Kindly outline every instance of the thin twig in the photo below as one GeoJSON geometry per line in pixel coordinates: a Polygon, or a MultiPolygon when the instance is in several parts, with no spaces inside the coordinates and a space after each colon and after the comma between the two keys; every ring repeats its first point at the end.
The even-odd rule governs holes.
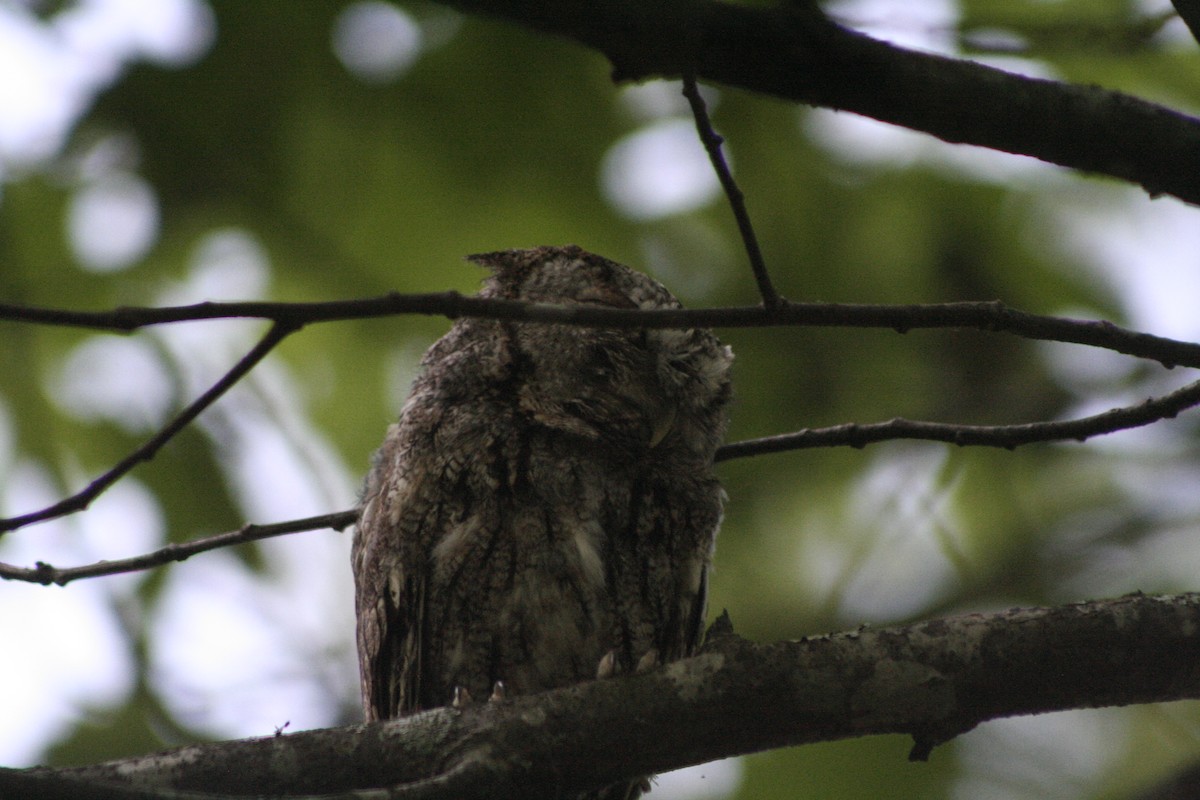
{"type": "Polygon", "coordinates": [[[751,456],[818,447],[846,446],[861,448],[869,444],[887,440],[908,439],[946,442],[961,446],[971,445],[1012,449],[1026,444],[1068,440],[1081,442],[1096,436],[1148,425],[1166,418],[1172,418],[1182,411],[1200,404],[1200,380],[1166,395],[1132,406],[1115,408],[1100,414],[1071,420],[992,426],[949,424],[909,420],[901,418],[873,424],[851,423],[823,428],[807,429],[791,433],[732,443],[719,449],[715,460],[722,461],[751,456]]]}
{"type": "MultiPolygon", "coordinates": [[[[820,447],[850,446],[856,448],[887,440],[910,439],[1013,449],[1021,445],[1068,440],[1083,441],[1095,436],[1154,423],[1200,404],[1200,380],[1169,394],[1133,406],[1121,407],[1093,416],[1063,421],[990,426],[958,425],[898,419],[872,424],[845,424],[732,443],[719,448],[715,460],[719,462],[738,458],[820,447]]],[[[217,548],[276,536],[322,528],[343,529],[355,521],[356,511],[350,510],[269,525],[246,525],[241,529],[180,544],[171,544],[157,551],[117,561],[104,561],[72,568],[58,568],[39,562],[33,569],[0,563],[0,578],[34,583],[63,585],[74,580],[149,569],[217,548]]]]}
{"type": "MultiPolygon", "coordinates": [[[[0,304],[0,319],[128,332],[150,325],[216,318],[262,318],[275,322],[263,339],[226,375],[147,442],[77,494],[38,511],[0,521],[0,533],[81,510],[141,461],[149,460],[168,441],[241,378],[289,334],[311,323],[412,313],[471,316],[615,328],[762,327],[793,325],[890,328],[902,333],[918,328],[969,328],[1013,334],[1024,338],[1089,345],[1174,366],[1200,367],[1200,344],[1179,341],[1121,328],[1108,322],[1070,319],[1030,314],[1012,309],[997,301],[898,306],[880,305],[782,302],[773,308],[747,307],[702,309],[626,310],[588,306],[541,304],[463,296],[455,292],[414,295],[391,294],[377,298],[309,303],[209,303],[165,308],[120,308],[107,312],[79,312],[0,304]]],[[[870,442],[890,438],[916,438],[1007,447],[1027,442],[1079,437],[1075,429],[1062,428],[1068,423],[1033,423],[1014,432],[1001,427],[940,425],[899,421],[796,433],[728,446],[721,451],[721,459],[811,446],[870,442]]],[[[1087,436],[1145,423],[1119,423],[1110,428],[1082,429],[1087,436]]]]}
{"type": "Polygon", "coordinates": [[[31,524],[61,517],[87,508],[94,499],[140,463],[152,459],[163,446],[242,378],[285,338],[301,326],[276,322],[260,341],[212,386],[171,420],[151,438],[107,471],[95,479],[82,490],[58,502],[37,511],[18,516],[0,520],[0,534],[18,529],[31,524]]]}
{"type": "Polygon", "coordinates": [[[340,531],[355,522],[357,511],[350,510],[266,525],[247,524],[239,529],[182,543],[174,543],[154,551],[125,559],[101,561],[76,567],[58,568],[40,561],[32,568],[20,567],[0,562],[0,579],[63,586],[74,580],[140,571],[157,567],[173,562],[181,562],[194,555],[212,550],[288,534],[328,528],[340,531]]]}
{"type": "Polygon", "coordinates": [[[886,328],[902,333],[918,329],[958,328],[1010,333],[1024,338],[1088,345],[1173,366],[1200,367],[1200,344],[1180,341],[1123,328],[1106,321],[1073,319],[1032,314],[1014,309],[998,301],[968,301],[934,304],[899,305],[783,302],[777,307],[722,307],[702,309],[627,310],[588,305],[559,305],[467,296],[454,292],[419,294],[392,294],[371,298],[303,303],[267,302],[204,303],[170,307],[123,307],[108,311],[88,312],[0,304],[0,320],[85,328],[123,333],[154,325],[227,318],[258,318],[297,328],[314,323],[414,314],[554,323],[603,328],[749,328],[791,326],[886,328]]]}
{"type": "Polygon", "coordinates": [[[683,80],[683,93],[691,108],[699,138],[706,151],[727,198],[736,221],[764,306],[769,309],[777,306],[782,302],[772,283],[748,212],[746,208],[744,195],[733,176],[722,151],[723,138],[715,132],[708,114],[705,102],[699,92],[694,75],[684,75],[683,80]]]}

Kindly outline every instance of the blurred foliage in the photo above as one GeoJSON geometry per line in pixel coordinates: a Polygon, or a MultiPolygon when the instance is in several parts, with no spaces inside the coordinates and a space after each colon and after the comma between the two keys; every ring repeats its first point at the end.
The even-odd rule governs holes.
{"type": "MultiPolygon", "coordinates": [[[[345,0],[214,0],[216,43],[197,63],[179,68],[136,63],[89,109],[58,162],[9,178],[0,201],[0,300],[72,308],[158,303],[190,279],[199,250],[214,231],[243,230],[262,246],[270,263],[266,297],[299,301],[476,287],[480,276],[462,255],[509,247],[572,242],[656,274],[692,306],[754,303],[754,289],[728,210],[717,198],[697,210],[645,221],[623,213],[600,191],[600,166],[615,141],[646,126],[599,56],[568,43],[415,2],[400,4],[427,35],[421,58],[394,80],[364,81],[335,58],[329,40],[345,0]],[[150,253],[126,270],[102,273],[82,269],[62,233],[67,207],[87,180],[79,167],[101,142],[129,145],[123,167],[146,179],[160,202],[161,227],[150,253]]],[[[1067,601],[1124,592],[1197,588],[1147,560],[1198,521],[1155,504],[1139,487],[1157,470],[1187,476],[1200,465],[1194,422],[1164,425],[1170,447],[1036,446],[1009,453],[896,443],[861,450],[806,451],[722,464],[730,502],[719,546],[712,605],[729,610],[740,633],[764,641],[974,609],[1067,601]]],[[[1124,197],[1121,187],[1090,178],[995,180],[948,166],[949,145],[910,159],[845,158],[810,136],[815,112],[744,93],[718,91],[712,103],[778,285],[785,297],[810,300],[910,303],[997,298],[1026,310],[1125,320],[1125,299],[1063,243],[1052,210],[1063,204],[1124,197]]],[[[738,355],[733,440],[844,422],[906,417],[990,425],[1077,415],[1086,399],[1030,341],[972,332],[742,329],[720,332],[738,355]]],[[[1117,88],[1187,108],[1200,105],[1200,60],[1192,47],[1163,39],[1164,20],[1122,0],[962,0],[955,35],[965,55],[1016,58],[1065,79],[1117,88]]],[[[277,354],[296,408],[355,481],[399,406],[419,353],[449,325],[442,319],[401,317],[317,326],[299,333],[277,354]]],[[[51,401],[53,376],[88,333],[6,324],[0,367],[17,456],[48,467],[64,492],[129,452],[149,431],[77,416],[51,401]]],[[[927,765],[906,762],[907,741],[890,737],[763,754],[745,760],[740,798],[950,797],[972,763],[958,743],[940,749],[927,765]]],[[[135,474],[158,498],[171,542],[235,528],[251,515],[226,464],[237,405],[186,433],[135,474]]],[[[46,757],[60,764],[135,753],[205,734],[170,715],[137,657],[139,675],[123,706],[89,711],[46,757]]],[[[1140,786],[1200,753],[1193,710],[1125,715],[1115,756],[1055,797],[1111,797],[1105,786],[1140,786]]],[[[137,334],[154,346],[173,385],[173,408],[197,393],[188,362],[208,347],[198,333],[186,350],[158,331],[137,334]]],[[[1163,388],[1162,371],[1138,367],[1094,386],[1100,403],[1163,388]]],[[[139,653],[162,586],[160,574],[126,598],[132,651],[139,653]]],[[[271,561],[249,546],[238,555],[268,580],[271,561]]],[[[214,359],[232,363],[238,347],[213,344],[214,359]]]]}

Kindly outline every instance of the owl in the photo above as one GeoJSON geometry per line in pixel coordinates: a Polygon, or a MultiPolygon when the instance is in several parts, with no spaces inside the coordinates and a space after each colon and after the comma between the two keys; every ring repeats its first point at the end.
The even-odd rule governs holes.
{"type": "MultiPolygon", "coordinates": [[[[647,667],[692,654],[702,633],[709,571],[725,496],[713,471],[714,453],[726,429],[732,352],[706,330],[605,329],[472,318],[460,320],[428,350],[397,423],[390,427],[365,485],[352,550],[362,697],[367,721],[406,715],[466,698],[489,698],[499,683],[507,694],[526,694],[647,667]]],[[[633,270],[574,246],[546,247],[474,255],[468,259],[489,269],[481,297],[622,309],[680,308],[680,304],[661,284],[633,270]]],[[[635,786],[611,788],[591,797],[636,797],[635,786]]]]}

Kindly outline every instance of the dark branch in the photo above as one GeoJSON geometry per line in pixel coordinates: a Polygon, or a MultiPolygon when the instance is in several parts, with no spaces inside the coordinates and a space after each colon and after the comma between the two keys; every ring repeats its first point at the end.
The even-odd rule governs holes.
{"type": "Polygon", "coordinates": [[[240,529],[182,543],[170,544],[152,552],[124,559],[101,561],[86,565],[68,568],[58,568],[40,561],[33,569],[0,563],[0,579],[64,586],[74,580],[132,572],[154,568],[173,562],[181,562],[194,555],[212,550],[293,533],[329,528],[341,531],[356,521],[356,511],[350,510],[267,525],[247,524],[240,529]]]}
{"type": "Polygon", "coordinates": [[[27,514],[0,520],[0,534],[32,524],[64,516],[87,508],[94,499],[140,463],[152,459],[162,447],[242,378],[285,338],[300,326],[276,323],[257,344],[211,387],[170,421],[150,439],[80,491],[50,506],[27,514]]]}
{"type": "Polygon", "coordinates": [[[832,23],[812,1],[763,6],[701,0],[687,3],[645,3],[628,0],[561,0],[553,3],[531,0],[443,0],[444,4],[471,13],[501,18],[534,29],[571,38],[604,54],[614,66],[614,78],[629,79],[694,74],[696,78],[808,104],[848,111],[927,133],[951,143],[965,143],[1028,156],[1085,172],[1107,175],[1143,186],[1151,195],[1168,194],[1200,204],[1200,120],[1138,98],[1092,86],[1081,86],[1021,76],[973,62],[913,51],[887,44],[832,23]]]}
{"type": "Polygon", "coordinates": [[[721,149],[723,139],[714,130],[704,102],[693,76],[685,76],[683,80],[683,92],[692,110],[699,138],[705,149],[732,209],[764,306],[770,308],[778,306],[781,300],[772,283],[746,206],[744,196],[730,170],[721,149]]]}
{"type": "Polygon", "coordinates": [[[148,326],[200,320],[248,318],[268,319],[289,330],[321,322],[415,314],[444,316],[448,318],[471,317],[616,328],[746,328],[790,326],[887,328],[902,333],[917,329],[963,328],[1008,333],[1030,339],[1089,345],[1174,366],[1200,367],[1200,345],[1125,329],[1105,321],[1082,320],[1038,315],[1016,310],[998,301],[970,301],[938,304],[898,305],[782,302],[772,309],[759,306],[689,309],[628,310],[582,305],[557,305],[465,296],[455,292],[422,294],[389,294],[381,297],[306,303],[264,302],[205,303],[161,308],[127,307],[97,312],[60,310],[0,304],[0,320],[85,328],[126,333],[148,326]]]}
{"type": "MultiPolygon", "coordinates": [[[[971,328],[1012,333],[1026,338],[1086,344],[1173,365],[1200,366],[1200,345],[1129,331],[1108,323],[1033,315],[991,302],[896,306],[780,302],[775,308],[734,308],[694,310],[631,311],[581,306],[560,306],[464,297],[455,293],[425,295],[391,295],[374,299],[312,303],[212,303],[170,308],[118,309],[112,312],[77,312],[21,308],[13,317],[35,322],[103,327],[118,323],[128,329],[187,320],[246,317],[273,319],[275,323],[264,339],[216,384],[149,441],[75,495],[46,508],[0,522],[0,532],[79,511],[138,463],[149,459],[182,428],[235,383],[291,332],[314,322],[373,316],[417,310],[430,314],[426,303],[451,317],[455,314],[612,327],[693,327],[793,325],[887,327],[903,332],[913,328],[971,328]]],[[[718,460],[821,446],[862,446],[887,439],[908,438],[1010,448],[1023,444],[1066,439],[1080,440],[1170,417],[1200,401],[1195,384],[1143,404],[1077,420],[1001,426],[975,426],[898,420],[870,425],[847,424],[824,429],[813,429],[727,445],[717,453],[718,460]]],[[[29,570],[10,566],[0,572],[2,577],[47,583],[106,573],[95,564],[65,572],[45,565],[29,570]]]]}
{"type": "MultiPolygon", "coordinates": [[[[1149,400],[1137,406],[1119,408],[1100,414],[1075,420],[993,426],[956,425],[899,419],[873,424],[852,423],[736,442],[722,446],[716,454],[716,462],[759,455],[820,447],[850,446],[857,448],[886,440],[913,439],[1010,449],[1026,444],[1070,439],[1083,441],[1094,436],[1153,423],[1200,403],[1200,381],[1163,397],[1149,400]]],[[[356,511],[346,511],[268,525],[248,524],[237,530],[181,544],[173,544],[147,554],[113,561],[102,561],[73,568],[57,568],[40,561],[33,569],[0,563],[0,578],[43,584],[65,585],[74,580],[144,570],[187,559],[193,555],[215,549],[287,534],[325,528],[341,530],[355,521],[356,511]]]]}
{"type": "MultiPolygon", "coordinates": [[[[320,322],[413,313],[467,316],[616,328],[763,327],[793,325],[890,328],[902,333],[917,328],[968,328],[1006,332],[1026,338],[1090,345],[1175,366],[1200,367],[1200,345],[1119,328],[1111,323],[1043,316],[1014,310],[999,302],[968,302],[904,306],[778,302],[777,306],[700,309],[626,310],[577,305],[555,305],[463,296],[455,292],[412,295],[391,294],[369,299],[307,303],[254,302],[201,304],[159,308],[120,308],[106,312],[80,312],[0,304],[0,319],[128,332],[150,325],[225,318],[260,318],[275,322],[269,331],[230,371],[147,442],[79,492],[46,508],[0,521],[0,533],[85,509],[97,496],[140,463],[153,458],[159,449],[238,381],[287,336],[306,325],[320,322]]],[[[1030,442],[1067,438],[1076,439],[1146,423],[1170,415],[1194,404],[1186,390],[1145,405],[1072,422],[990,427],[943,425],[898,420],[874,426],[843,426],[827,431],[806,431],[730,446],[719,453],[721,459],[829,444],[861,445],[886,438],[916,438],[1007,447],[1030,442]]]]}
{"type": "MultiPolygon", "coordinates": [[[[875,424],[845,424],[732,443],[722,446],[716,454],[716,462],[808,448],[846,446],[858,448],[887,440],[912,439],[1011,449],[1032,443],[1067,440],[1083,441],[1095,436],[1150,424],[1200,404],[1200,382],[1195,382],[1167,395],[1092,416],[1071,420],[995,426],[959,425],[897,419],[875,424]]],[[[72,568],[58,568],[39,562],[33,569],[0,563],[0,578],[36,583],[64,585],[71,581],[154,568],[214,549],[286,534],[325,528],[341,530],[355,522],[356,510],[350,510],[269,525],[246,524],[241,529],[181,544],[173,544],[150,553],[114,561],[103,561],[72,568]]]]}
{"type": "Polygon", "coordinates": [[[384,723],[190,747],[106,764],[55,770],[0,771],[0,796],[38,796],[39,781],[69,779],[87,782],[259,796],[300,796],[394,786],[387,798],[536,798],[564,796],[625,778],[771,748],[885,733],[913,735],[915,757],[986,720],[1013,715],[1200,698],[1200,594],[1172,597],[1135,596],[1047,609],[1017,609],[758,646],[729,634],[713,638],[700,655],[652,671],[454,711],[444,708],[384,723]]]}
{"type": "Polygon", "coordinates": [[[1070,440],[1082,442],[1092,437],[1143,426],[1169,418],[1200,403],[1200,382],[1194,382],[1172,393],[1132,406],[1115,408],[1103,413],[1071,420],[992,426],[933,423],[899,418],[875,424],[850,423],[737,442],[721,447],[716,456],[716,461],[809,448],[839,446],[861,447],[886,440],[909,439],[945,442],[961,446],[984,446],[1011,449],[1031,443],[1070,440]]]}
{"type": "Polygon", "coordinates": [[[1180,17],[1185,23],[1195,39],[1200,40],[1200,0],[1172,0],[1172,4],[1180,17]]]}

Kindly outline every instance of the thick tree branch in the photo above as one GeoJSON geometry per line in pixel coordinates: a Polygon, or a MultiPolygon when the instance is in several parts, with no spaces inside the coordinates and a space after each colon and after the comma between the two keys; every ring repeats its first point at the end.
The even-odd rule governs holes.
{"type": "Polygon", "coordinates": [[[0,772],[0,796],[29,796],[42,780],[65,779],[129,786],[265,796],[299,796],[377,787],[397,787],[387,797],[538,798],[599,786],[621,777],[663,771],[709,760],[772,748],[875,734],[902,733],[915,737],[914,758],[925,757],[932,747],[989,719],[1070,709],[1200,698],[1200,594],[1170,597],[1135,596],[1068,606],[970,615],[881,630],[871,629],[759,646],[729,634],[713,636],[700,655],[653,671],[455,711],[442,709],[384,723],[190,747],[159,754],[85,767],[0,772]]]}
{"type": "Polygon", "coordinates": [[[443,0],[444,4],[466,12],[501,18],[533,29],[564,36],[597,50],[612,62],[617,80],[684,75],[814,105],[849,111],[930,134],[951,143],[965,143],[1028,156],[1081,171],[1111,176],[1143,186],[1151,195],[1168,194],[1200,204],[1200,119],[1117,92],[1020,76],[972,62],[908,50],[854,32],[827,20],[814,3],[798,2],[765,7],[701,0],[690,2],[645,3],[634,0],[443,0]]]}

